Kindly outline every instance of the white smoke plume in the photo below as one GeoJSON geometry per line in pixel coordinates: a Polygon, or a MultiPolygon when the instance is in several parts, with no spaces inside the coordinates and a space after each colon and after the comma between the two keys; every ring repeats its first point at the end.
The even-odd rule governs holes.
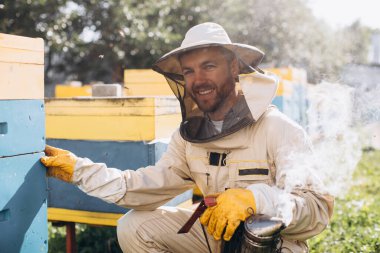
{"type": "Polygon", "coordinates": [[[330,193],[335,196],[343,196],[349,188],[352,182],[352,174],[362,154],[362,147],[359,132],[360,125],[356,124],[354,116],[354,96],[355,92],[354,88],[345,85],[333,83],[324,82],[320,84],[309,88],[308,131],[314,146],[314,162],[319,176],[325,184],[330,193]]]}
{"type": "Polygon", "coordinates": [[[286,175],[282,184],[285,190],[281,195],[277,215],[288,225],[292,218],[292,213],[293,205],[288,194],[299,188],[303,189],[308,188],[315,190],[321,193],[328,193],[334,196],[343,196],[352,184],[352,175],[361,157],[362,151],[362,146],[359,131],[360,126],[355,121],[353,106],[354,106],[354,88],[345,85],[333,83],[324,82],[320,84],[308,87],[308,122],[306,127],[312,143],[313,150],[298,150],[288,155],[287,159],[291,167],[286,169],[286,175]]]}

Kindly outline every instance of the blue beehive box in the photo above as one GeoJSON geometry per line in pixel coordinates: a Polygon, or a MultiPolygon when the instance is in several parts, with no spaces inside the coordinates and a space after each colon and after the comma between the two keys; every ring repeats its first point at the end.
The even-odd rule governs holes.
{"type": "MultiPolygon", "coordinates": [[[[161,156],[166,149],[167,144],[161,143],[149,144],[142,142],[89,141],[79,140],[48,139],[47,144],[69,150],[78,156],[88,158],[95,162],[105,163],[109,167],[117,168],[122,170],[129,169],[135,169],[154,164],[161,156]]],[[[127,209],[121,207],[114,204],[107,203],[97,198],[88,195],[84,193],[75,186],[53,178],[49,178],[49,207],[61,208],[75,210],[112,213],[126,213],[127,209]]]]}
{"type": "MultiPolygon", "coordinates": [[[[105,163],[108,167],[117,168],[122,170],[131,169],[136,169],[150,165],[154,165],[166,150],[167,144],[159,142],[151,144],[143,142],[88,141],[79,140],[48,139],[47,144],[69,150],[81,157],[86,157],[95,162],[105,163]]],[[[107,203],[97,198],[87,195],[75,186],[53,178],[48,179],[49,190],[48,195],[49,202],[49,207],[86,211],[112,213],[125,213],[129,210],[113,204],[107,203]]],[[[167,205],[176,205],[192,197],[192,192],[186,192],[169,202],[167,205]]]]}
{"type": "Polygon", "coordinates": [[[15,156],[13,155],[32,153],[38,151],[43,151],[45,147],[45,129],[44,120],[45,116],[43,100],[0,100],[0,106],[1,110],[0,117],[0,156],[15,156]]]}
{"type": "Polygon", "coordinates": [[[45,117],[43,97],[44,63],[44,47],[43,40],[10,35],[0,33],[0,85],[0,184],[1,188],[0,195],[0,252],[14,253],[43,253],[48,251],[47,213],[47,183],[45,175],[46,171],[39,160],[43,153],[45,142],[45,117]]]}
{"type": "Polygon", "coordinates": [[[0,231],[4,231],[0,237],[0,252],[47,252],[47,183],[45,175],[46,170],[39,161],[45,144],[44,135],[44,113],[42,100],[0,100],[0,120],[3,126],[0,136],[0,184],[2,187],[0,194],[0,231]]]}
{"type": "Polygon", "coordinates": [[[1,233],[0,240],[0,252],[47,252],[47,197],[45,173],[45,169],[38,160],[44,153],[34,153],[30,154],[13,156],[0,159],[0,180],[2,188],[0,196],[0,229],[1,233]]]}
{"type": "Polygon", "coordinates": [[[302,85],[295,83],[291,83],[292,88],[292,92],[290,93],[277,96],[273,99],[272,104],[276,106],[279,110],[304,127],[307,125],[306,115],[307,111],[308,103],[306,96],[306,88],[302,85]]]}

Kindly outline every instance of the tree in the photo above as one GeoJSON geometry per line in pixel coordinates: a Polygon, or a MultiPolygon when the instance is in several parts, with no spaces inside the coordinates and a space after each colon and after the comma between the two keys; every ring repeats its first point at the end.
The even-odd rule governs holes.
{"type": "Polygon", "coordinates": [[[6,0],[0,6],[0,31],[20,35],[45,38],[46,44],[46,83],[54,83],[75,79],[86,83],[91,81],[116,82],[123,81],[123,68],[149,68],[155,60],[180,44],[186,30],[196,24],[206,21],[214,21],[223,25],[230,35],[233,41],[254,45],[266,52],[264,66],[277,67],[291,66],[305,68],[308,72],[310,81],[317,82],[323,79],[337,79],[341,66],[352,61],[364,62],[367,51],[369,29],[362,26],[358,23],[341,30],[334,30],[313,16],[311,11],[302,0],[275,0],[270,2],[263,0],[227,0],[223,1],[148,0],[144,1],[130,0],[41,0],[35,1],[6,0]]]}
{"type": "Polygon", "coordinates": [[[357,64],[368,64],[368,57],[371,35],[374,31],[367,27],[362,25],[359,19],[350,25],[342,29],[341,33],[347,45],[347,53],[346,51],[347,62],[357,64]]]}
{"type": "Polygon", "coordinates": [[[363,56],[367,54],[367,46],[369,41],[360,35],[366,32],[364,28],[359,25],[336,31],[320,20],[314,17],[310,9],[306,6],[305,1],[297,0],[275,0],[270,2],[263,0],[228,0],[221,2],[214,0],[209,7],[212,19],[225,26],[233,40],[238,42],[255,45],[266,53],[263,63],[269,67],[281,67],[292,66],[306,69],[311,82],[317,83],[322,79],[338,80],[340,68],[354,59],[359,59],[363,60],[363,56]]]}
{"type": "Polygon", "coordinates": [[[78,34],[83,30],[83,26],[79,17],[75,12],[70,15],[67,12],[71,2],[66,0],[40,0],[36,1],[6,0],[1,3],[0,14],[0,32],[31,37],[42,37],[45,41],[45,69],[47,80],[49,79],[51,71],[62,72],[65,68],[65,63],[55,60],[62,54],[66,53],[68,46],[78,44],[78,34]]]}
{"type": "Polygon", "coordinates": [[[46,83],[55,83],[73,79],[85,82],[97,81],[110,82],[122,82],[124,68],[147,68],[162,54],[179,45],[183,32],[200,21],[203,14],[199,6],[200,0],[190,2],[182,0],[139,1],[135,0],[78,0],[74,1],[64,0],[43,0],[35,1],[5,0],[0,11],[0,31],[7,33],[32,37],[42,37],[46,42],[46,83]]]}

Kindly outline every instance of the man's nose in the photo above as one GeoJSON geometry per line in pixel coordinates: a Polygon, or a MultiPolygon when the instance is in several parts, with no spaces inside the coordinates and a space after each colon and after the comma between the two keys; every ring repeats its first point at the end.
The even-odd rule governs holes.
{"type": "Polygon", "coordinates": [[[205,72],[204,74],[202,70],[197,70],[199,71],[194,71],[194,83],[195,85],[200,84],[201,84],[205,83],[206,79],[206,77],[205,72]]]}

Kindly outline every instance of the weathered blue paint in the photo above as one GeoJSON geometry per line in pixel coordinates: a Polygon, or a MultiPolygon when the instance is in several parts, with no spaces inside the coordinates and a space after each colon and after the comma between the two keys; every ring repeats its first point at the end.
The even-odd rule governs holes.
{"type": "Polygon", "coordinates": [[[43,153],[35,153],[33,154],[20,155],[4,158],[0,158],[0,183],[1,187],[0,196],[0,252],[14,253],[28,253],[32,252],[41,253],[47,252],[48,248],[47,242],[48,238],[47,225],[47,184],[45,174],[46,170],[42,165],[39,160],[43,153]]]}
{"type": "MultiPolygon", "coordinates": [[[[161,143],[149,144],[142,142],[126,142],[104,141],[88,141],[74,140],[48,139],[47,144],[57,147],[69,150],[79,156],[88,158],[95,162],[100,162],[105,163],[109,167],[117,168],[122,170],[131,169],[135,170],[141,167],[155,164],[161,156],[166,150],[167,144],[161,143]]],[[[87,195],[81,191],[75,186],[53,178],[49,178],[48,182],[49,186],[48,201],[49,207],[63,208],[67,209],[88,211],[114,213],[125,213],[128,209],[122,208],[116,205],[107,203],[99,199],[87,195]]],[[[173,206],[191,198],[191,192],[186,192],[168,204],[173,206]]]]}
{"type": "Polygon", "coordinates": [[[283,105],[284,101],[283,103],[284,97],[282,96],[277,96],[273,99],[272,104],[275,105],[282,113],[284,109],[284,103],[283,105]]]}
{"type": "Polygon", "coordinates": [[[306,95],[306,88],[301,85],[294,85],[293,89],[294,89],[290,96],[276,96],[272,102],[272,104],[276,106],[279,110],[288,116],[302,126],[306,128],[307,122],[307,117],[308,101],[306,95]]]}
{"type": "Polygon", "coordinates": [[[43,100],[0,100],[0,157],[17,155],[20,154],[32,153],[38,151],[43,151],[45,144],[45,121],[44,104],[43,100]]]}

